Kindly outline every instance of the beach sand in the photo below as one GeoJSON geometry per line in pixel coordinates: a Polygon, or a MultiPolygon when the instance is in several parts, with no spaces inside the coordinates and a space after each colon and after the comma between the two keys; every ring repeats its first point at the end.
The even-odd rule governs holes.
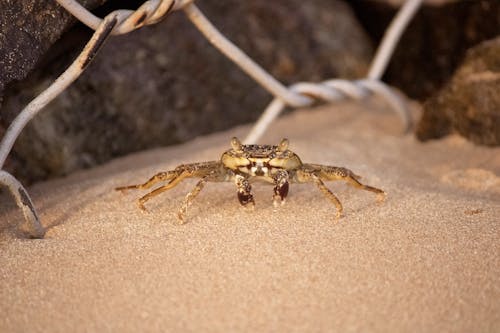
{"type": "Polygon", "coordinates": [[[243,138],[250,127],[244,126],[225,132],[198,138],[185,144],[142,152],[114,160],[106,165],[35,185],[29,188],[47,232],[44,240],[27,239],[20,233],[22,217],[8,193],[0,194],[0,332],[177,332],[181,331],[314,332],[324,331],[357,332],[500,332],[500,148],[477,147],[454,134],[442,140],[421,144],[411,135],[401,136],[397,117],[376,103],[368,107],[347,103],[293,112],[281,118],[261,142],[277,144],[282,137],[290,138],[290,148],[306,162],[345,166],[361,176],[364,183],[384,189],[388,194],[386,202],[378,203],[373,193],[355,189],[341,182],[326,183],[344,204],[344,217],[335,223],[335,206],[312,184],[292,184],[286,204],[276,210],[272,204],[272,187],[258,182],[254,186],[256,206],[253,211],[242,209],[237,200],[234,185],[229,183],[208,183],[188,212],[188,224],[176,225],[175,215],[186,193],[192,189],[196,181],[191,179],[147,202],[148,213],[140,212],[135,201],[145,191],[132,191],[122,194],[113,190],[117,186],[143,182],[158,171],[173,169],[177,164],[218,159],[234,135],[243,138]]]}

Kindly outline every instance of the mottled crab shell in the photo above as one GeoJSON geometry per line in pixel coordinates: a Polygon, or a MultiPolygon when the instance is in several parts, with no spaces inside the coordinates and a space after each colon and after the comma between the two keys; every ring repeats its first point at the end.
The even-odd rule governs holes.
{"type": "Polygon", "coordinates": [[[268,169],[276,169],[289,171],[298,169],[303,165],[299,157],[293,152],[288,149],[288,140],[284,139],[277,145],[242,145],[236,137],[231,140],[232,149],[228,150],[222,154],[221,161],[225,167],[235,171],[238,170],[247,173],[246,170],[249,170],[252,166],[259,165],[268,169]]]}

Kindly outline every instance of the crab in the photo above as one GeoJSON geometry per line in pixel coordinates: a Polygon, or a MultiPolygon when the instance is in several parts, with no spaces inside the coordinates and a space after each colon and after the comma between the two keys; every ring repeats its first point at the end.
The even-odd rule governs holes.
{"type": "Polygon", "coordinates": [[[385,199],[386,193],[382,190],[359,182],[360,177],[347,168],[315,164],[303,163],[297,154],[289,149],[289,140],[285,138],[277,145],[244,145],[234,136],[231,140],[231,148],[223,153],[219,161],[212,161],[179,165],[173,170],[157,173],[147,181],[141,184],[119,187],[115,190],[123,192],[133,189],[149,189],[159,182],[168,182],[139,198],[137,202],[140,209],[146,211],[144,204],[149,200],[161,193],[173,188],[186,178],[200,178],[192,191],[187,194],[177,214],[180,223],[184,223],[188,208],[207,182],[234,182],[237,188],[237,197],[241,205],[247,207],[254,207],[255,203],[251,184],[256,181],[262,181],[274,185],[273,194],[273,203],[275,207],[284,204],[289,191],[289,183],[314,183],[336,207],[336,221],[341,217],[343,209],[341,202],[325,185],[323,181],[343,180],[356,188],[372,192],[377,194],[379,203],[385,199]]]}

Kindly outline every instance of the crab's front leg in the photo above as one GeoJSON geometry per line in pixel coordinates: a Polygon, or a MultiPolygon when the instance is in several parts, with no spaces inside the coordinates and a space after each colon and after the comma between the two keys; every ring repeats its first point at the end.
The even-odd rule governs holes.
{"type": "Polygon", "coordinates": [[[275,187],[274,186],[273,205],[277,208],[280,204],[284,204],[286,196],[288,195],[289,187],[289,175],[287,171],[284,170],[280,170],[274,175],[273,180],[275,187]]]}

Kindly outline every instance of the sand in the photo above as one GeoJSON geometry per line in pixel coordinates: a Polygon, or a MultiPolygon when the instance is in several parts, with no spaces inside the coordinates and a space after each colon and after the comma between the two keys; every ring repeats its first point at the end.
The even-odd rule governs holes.
{"type": "Polygon", "coordinates": [[[360,106],[347,104],[294,112],[281,118],[262,142],[277,143],[283,135],[290,139],[291,147],[304,161],[348,167],[361,176],[365,183],[382,188],[388,193],[387,201],[379,205],[372,193],[354,189],[340,182],[327,183],[345,205],[344,218],[334,223],[335,208],[313,184],[292,185],[286,206],[274,209],[271,200],[272,186],[254,184],[256,203],[255,211],[241,210],[232,183],[209,183],[189,211],[187,225],[175,225],[175,214],[184,196],[196,183],[192,179],[147,203],[148,214],[138,211],[134,200],[145,192],[130,192],[126,195],[113,191],[113,187],[143,181],[156,172],[172,168],[181,163],[217,159],[229,146],[229,140],[234,134],[243,137],[250,127],[245,126],[197,139],[182,145],[143,152],[117,159],[103,166],[32,186],[30,190],[47,232],[45,240],[31,240],[16,231],[22,216],[5,192],[0,197],[0,332],[156,332],[177,331],[316,332],[320,331],[359,332],[500,332],[500,148],[477,147],[457,136],[423,144],[409,136],[400,136],[398,119],[380,105],[360,106]]]}

